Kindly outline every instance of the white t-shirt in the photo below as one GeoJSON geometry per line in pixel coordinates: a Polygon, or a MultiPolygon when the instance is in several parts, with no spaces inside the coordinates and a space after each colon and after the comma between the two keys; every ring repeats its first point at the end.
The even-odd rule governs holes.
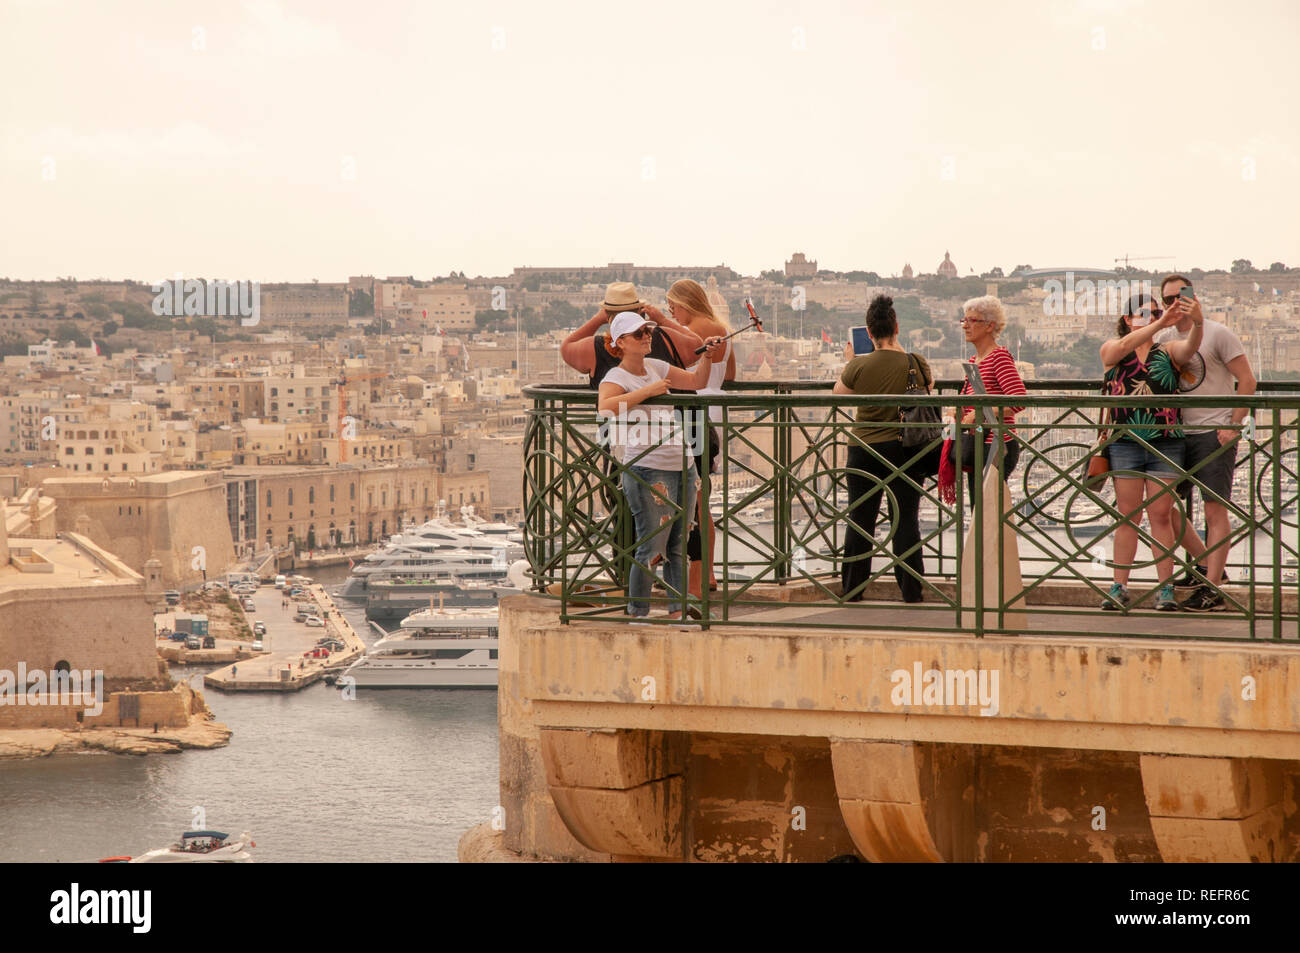
{"type": "MultiPolygon", "coordinates": [[[[683,455],[683,429],[673,407],[638,404],[619,417],[607,416],[611,432],[611,443],[623,446],[622,460],[625,464],[631,462],[638,466],[667,471],[681,471],[684,459],[690,460],[683,455]],[[641,452],[652,446],[656,447],[639,460],[635,459],[641,452]]],[[[629,393],[667,377],[671,364],[657,359],[645,358],[645,374],[634,376],[619,365],[610,369],[600,383],[614,383],[629,393]]]]}
{"type": "MultiPolygon", "coordinates": [[[[1203,323],[1202,341],[1197,351],[1204,363],[1204,378],[1192,387],[1180,382],[1180,392],[1192,396],[1230,396],[1234,394],[1234,377],[1227,364],[1245,353],[1244,348],[1236,334],[1217,321],[1206,319],[1203,323]]],[[[1223,408],[1184,408],[1182,414],[1185,429],[1191,432],[1202,432],[1231,426],[1233,408],[1229,401],[1223,408]]],[[[1183,340],[1190,335],[1190,327],[1187,334],[1180,333],[1175,326],[1161,331],[1154,337],[1157,343],[1183,340]]]]}

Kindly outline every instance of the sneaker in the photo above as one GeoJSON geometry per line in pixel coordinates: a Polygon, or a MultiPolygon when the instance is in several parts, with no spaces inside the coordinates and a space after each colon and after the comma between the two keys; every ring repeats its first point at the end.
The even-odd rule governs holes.
{"type": "Polygon", "coordinates": [[[1131,604],[1132,599],[1126,587],[1116,582],[1112,584],[1106,599],[1100,607],[1104,610],[1118,610],[1126,608],[1131,604]]]}
{"type": "Polygon", "coordinates": [[[1159,589],[1154,602],[1154,608],[1158,611],[1176,611],[1180,608],[1179,604],[1174,595],[1174,587],[1172,583],[1169,583],[1159,589]]]}
{"type": "MultiPolygon", "coordinates": [[[[1195,568],[1197,573],[1199,573],[1199,578],[1193,574],[1190,568],[1185,575],[1172,584],[1177,588],[1188,589],[1201,588],[1204,584],[1201,579],[1208,578],[1206,566],[1198,564],[1195,568]]],[[[1225,568],[1223,572],[1220,584],[1227,583],[1231,580],[1225,568]]]]}
{"type": "Polygon", "coordinates": [[[1226,611],[1226,606],[1224,597],[1207,586],[1199,586],[1191,596],[1179,605],[1180,610],[1194,612],[1203,612],[1226,611]]]}

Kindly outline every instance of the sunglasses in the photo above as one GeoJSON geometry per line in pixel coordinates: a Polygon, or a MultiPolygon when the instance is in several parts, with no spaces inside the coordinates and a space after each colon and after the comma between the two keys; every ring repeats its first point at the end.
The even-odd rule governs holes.
{"type": "Polygon", "coordinates": [[[654,325],[644,325],[633,332],[629,332],[621,337],[630,337],[637,340],[641,340],[646,337],[652,337],[656,329],[654,325]]]}
{"type": "Polygon", "coordinates": [[[1164,309],[1143,307],[1137,310],[1131,317],[1146,317],[1154,320],[1159,318],[1164,314],[1164,309]]]}

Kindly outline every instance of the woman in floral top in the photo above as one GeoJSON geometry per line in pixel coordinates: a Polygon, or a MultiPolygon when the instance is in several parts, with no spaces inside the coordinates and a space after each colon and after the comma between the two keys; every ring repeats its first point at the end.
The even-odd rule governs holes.
{"type": "MultiPolygon", "coordinates": [[[[1179,410],[1175,408],[1115,408],[1109,424],[1124,428],[1106,450],[1115,484],[1116,508],[1132,520],[1116,526],[1114,546],[1114,581],[1102,609],[1123,609],[1132,602],[1127,586],[1138,543],[1138,528],[1145,508],[1153,539],[1164,552],[1171,553],[1175,544],[1170,510],[1177,497],[1171,492],[1160,492],[1183,477],[1184,447],[1179,410]]],[[[1152,343],[1158,331],[1176,324],[1184,317],[1180,302],[1164,312],[1149,294],[1133,295],[1117,324],[1117,336],[1102,344],[1100,355],[1105,368],[1104,391],[1113,396],[1169,395],[1178,393],[1178,375],[1199,349],[1203,330],[1201,320],[1195,320],[1188,338],[1157,344],[1152,343]]],[[[1156,560],[1159,577],[1155,609],[1175,612],[1179,606],[1174,596],[1172,555],[1156,560]]]]}

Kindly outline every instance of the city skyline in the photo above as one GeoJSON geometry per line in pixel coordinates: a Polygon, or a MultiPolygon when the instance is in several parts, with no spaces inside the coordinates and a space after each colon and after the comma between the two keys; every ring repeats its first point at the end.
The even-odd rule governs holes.
{"type": "Polygon", "coordinates": [[[0,48],[7,122],[0,173],[11,224],[3,271],[10,278],[220,276],[291,281],[344,280],[348,274],[500,275],[514,268],[572,262],[715,262],[755,276],[798,249],[831,270],[930,271],[948,249],[963,276],[1023,263],[1107,266],[1116,258],[1159,256],[1175,267],[1228,268],[1235,258],[1300,265],[1300,164],[1295,113],[1300,77],[1277,72],[1300,25],[1300,11],[1284,3],[1256,3],[1242,22],[1207,6],[1123,2],[1015,4],[995,10],[879,3],[862,12],[839,6],[695,7],[672,3],[651,21],[587,4],[562,18],[513,2],[482,10],[395,3],[365,8],[252,0],[234,6],[142,4],[125,11],[82,3],[8,0],[0,48]]]}

